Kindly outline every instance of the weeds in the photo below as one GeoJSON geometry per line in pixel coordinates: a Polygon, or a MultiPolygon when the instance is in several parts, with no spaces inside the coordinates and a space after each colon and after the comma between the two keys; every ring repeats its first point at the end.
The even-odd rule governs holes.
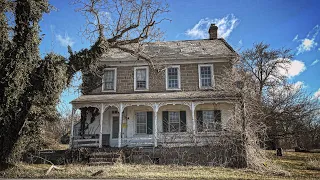
{"type": "Polygon", "coordinates": [[[258,173],[251,169],[237,169],[220,167],[200,166],[159,165],[123,164],[117,163],[113,166],[88,166],[80,164],[74,164],[59,166],[60,168],[64,168],[64,170],[54,170],[48,175],[44,175],[50,166],[51,165],[35,164],[31,164],[17,163],[15,166],[0,173],[0,177],[9,178],[92,178],[94,177],[91,175],[99,171],[104,171],[93,178],[95,178],[114,178],[137,179],[320,179],[320,172],[314,167],[319,167],[320,153],[307,153],[285,152],[283,157],[278,157],[273,154],[275,152],[267,151],[267,156],[272,160],[266,164],[266,166],[277,165],[277,173],[258,173]],[[290,176],[282,172],[290,172],[290,176]]]}

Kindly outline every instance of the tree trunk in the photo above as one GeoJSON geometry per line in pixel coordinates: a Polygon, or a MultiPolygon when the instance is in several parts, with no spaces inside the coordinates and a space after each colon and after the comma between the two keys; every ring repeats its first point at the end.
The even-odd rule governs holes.
{"type": "Polygon", "coordinates": [[[0,130],[1,134],[0,139],[0,166],[8,163],[8,159],[15,145],[19,138],[21,133],[20,133],[22,129],[30,109],[32,104],[30,100],[25,96],[22,96],[21,106],[17,108],[11,109],[7,116],[1,121],[5,122],[1,125],[0,130]]]}

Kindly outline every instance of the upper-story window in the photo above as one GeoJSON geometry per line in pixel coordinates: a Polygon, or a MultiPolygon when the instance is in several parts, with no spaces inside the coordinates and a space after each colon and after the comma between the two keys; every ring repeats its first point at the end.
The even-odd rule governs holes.
{"type": "Polygon", "coordinates": [[[144,91],[149,89],[149,68],[147,67],[135,67],[134,70],[134,90],[137,91],[144,91]]]}
{"type": "Polygon", "coordinates": [[[108,68],[104,69],[104,70],[102,86],[102,91],[106,92],[110,91],[112,92],[116,91],[116,75],[117,73],[116,68],[108,68]]]}
{"type": "Polygon", "coordinates": [[[213,65],[203,64],[204,65],[200,65],[198,66],[199,78],[199,88],[212,88],[214,84],[213,77],[213,65]]]}
{"type": "Polygon", "coordinates": [[[180,88],[180,66],[171,66],[166,68],[166,89],[169,90],[179,90],[180,88]]]}

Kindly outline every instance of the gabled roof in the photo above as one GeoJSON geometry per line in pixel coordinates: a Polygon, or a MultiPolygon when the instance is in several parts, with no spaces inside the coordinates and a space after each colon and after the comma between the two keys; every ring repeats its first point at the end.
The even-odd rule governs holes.
{"type": "MultiPolygon", "coordinates": [[[[237,56],[237,54],[231,46],[222,38],[211,40],[207,39],[197,40],[170,41],[164,42],[152,42],[143,44],[141,52],[151,58],[156,60],[159,59],[173,60],[176,59],[183,59],[206,58],[233,57],[237,56]]],[[[118,49],[110,49],[110,51],[104,56],[105,58],[101,61],[114,61],[125,60],[125,61],[132,60],[134,61],[138,59],[129,53],[122,51],[118,49]]],[[[132,49],[136,49],[133,44],[125,47],[132,49]]]]}

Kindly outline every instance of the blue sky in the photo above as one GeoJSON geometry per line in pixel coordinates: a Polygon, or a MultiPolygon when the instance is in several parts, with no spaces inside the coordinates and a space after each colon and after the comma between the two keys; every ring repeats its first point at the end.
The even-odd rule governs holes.
{"type": "MultiPolygon", "coordinates": [[[[262,41],[269,44],[274,48],[290,48],[295,55],[289,68],[286,74],[292,82],[303,86],[311,95],[320,94],[320,35],[318,34],[320,30],[320,1],[316,0],[297,0],[293,1],[289,0],[181,0],[168,0],[170,13],[164,15],[172,20],[166,21],[159,26],[165,33],[164,38],[167,41],[175,40],[198,39],[207,38],[207,34],[208,26],[212,23],[216,23],[219,28],[219,36],[224,38],[237,50],[243,50],[252,47],[254,43],[262,41]]],[[[68,1],[52,0],[49,2],[58,9],[46,15],[45,15],[41,24],[42,32],[45,36],[40,48],[42,55],[52,51],[68,57],[66,45],[71,45],[74,50],[79,50],[90,46],[90,42],[81,36],[81,29],[85,23],[84,17],[79,13],[74,11],[75,7],[68,1]]],[[[71,107],[67,104],[73,99],[79,96],[79,92],[72,88],[62,94],[60,107],[71,107]]],[[[75,81],[74,86],[78,85],[80,81],[75,81]]]]}

